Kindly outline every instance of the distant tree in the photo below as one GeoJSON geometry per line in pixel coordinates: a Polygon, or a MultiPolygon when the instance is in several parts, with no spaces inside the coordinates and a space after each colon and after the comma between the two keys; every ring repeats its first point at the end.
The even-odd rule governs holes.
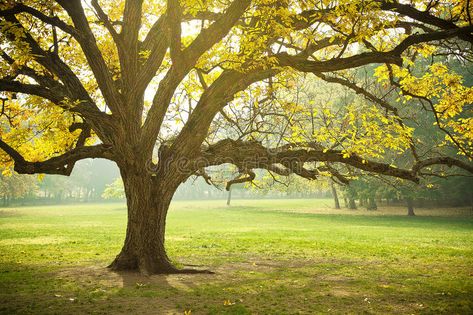
{"type": "Polygon", "coordinates": [[[15,174],[5,175],[0,173],[0,197],[3,201],[3,206],[8,206],[12,200],[22,198],[33,195],[38,189],[36,176],[26,175],[21,175],[15,174]]]}
{"type": "Polygon", "coordinates": [[[334,205],[335,209],[341,209],[337,191],[335,185],[333,181],[330,181],[330,183],[332,195],[334,199],[334,205]]]}
{"type": "Polygon", "coordinates": [[[346,201],[346,207],[352,210],[356,210],[357,208],[356,202],[357,196],[357,192],[353,185],[350,184],[343,187],[344,188],[343,191],[344,197],[346,201]]]}
{"type": "Polygon", "coordinates": [[[123,184],[121,178],[116,178],[112,183],[107,185],[102,194],[102,198],[107,199],[124,199],[125,197],[125,192],[123,184]]]}

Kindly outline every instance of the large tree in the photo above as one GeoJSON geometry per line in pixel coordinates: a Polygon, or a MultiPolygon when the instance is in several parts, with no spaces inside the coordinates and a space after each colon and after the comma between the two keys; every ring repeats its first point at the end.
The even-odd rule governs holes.
{"type": "MultiPolygon", "coordinates": [[[[323,172],[342,182],[348,181],[340,165],[417,182],[426,169],[438,164],[461,167],[471,172],[471,113],[472,91],[463,85],[461,78],[442,64],[434,62],[425,75],[416,72],[414,60],[439,54],[469,63],[473,39],[470,1],[380,0],[244,0],[200,1],[184,0],[152,1],[134,0],[102,1],[61,0],[21,1],[10,0],[0,3],[2,118],[0,148],[6,153],[1,160],[19,173],[69,174],[77,161],[86,158],[106,158],[117,163],[124,183],[128,209],[128,223],[124,246],[110,267],[116,270],[138,270],[145,274],[179,272],[169,261],[164,245],[166,216],[171,199],[178,186],[190,176],[199,175],[210,180],[205,168],[226,163],[236,164],[242,174],[226,185],[254,180],[254,169],[264,169],[279,175],[296,174],[313,180],[323,172]],[[330,123],[314,132],[312,141],[300,136],[305,127],[297,131],[297,116],[304,113],[313,118],[314,112],[300,102],[281,101],[294,87],[298,73],[310,73],[313,77],[351,89],[366,101],[351,103],[343,121],[332,123],[340,132],[340,142],[330,141],[330,123]],[[390,104],[383,95],[394,92],[419,99],[419,108],[434,115],[439,126],[464,157],[418,156],[410,129],[403,121],[396,104],[390,104]],[[408,168],[381,161],[381,145],[394,150],[411,150],[415,158],[408,168]],[[349,71],[371,64],[384,65],[377,69],[379,88],[370,88],[349,71]],[[357,105],[364,111],[355,123],[357,105]],[[336,145],[350,139],[351,147],[336,145]],[[363,137],[353,130],[360,125],[363,137]]],[[[333,116],[327,111],[322,111],[325,121],[333,116]]]]}

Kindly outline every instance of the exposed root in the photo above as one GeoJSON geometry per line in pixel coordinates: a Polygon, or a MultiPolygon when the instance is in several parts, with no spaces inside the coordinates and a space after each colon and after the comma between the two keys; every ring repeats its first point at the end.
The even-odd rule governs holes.
{"type": "Polygon", "coordinates": [[[120,255],[107,267],[113,271],[118,272],[134,272],[139,273],[146,276],[160,274],[215,274],[212,271],[204,269],[196,269],[188,268],[180,269],[172,265],[169,261],[165,260],[161,261],[147,262],[140,264],[136,258],[124,258],[124,255],[120,255]]]}

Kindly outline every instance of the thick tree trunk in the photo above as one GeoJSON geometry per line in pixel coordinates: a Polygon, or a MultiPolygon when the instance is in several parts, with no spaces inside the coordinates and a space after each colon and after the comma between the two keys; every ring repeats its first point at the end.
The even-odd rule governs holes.
{"type": "Polygon", "coordinates": [[[165,230],[167,211],[173,195],[179,184],[168,179],[152,176],[144,172],[139,173],[121,169],[127,199],[128,213],[128,221],[125,242],[121,251],[109,267],[114,270],[122,270],[139,271],[143,274],[175,273],[179,271],[170,261],[166,253],[165,246],[165,230]]]}
{"type": "Polygon", "coordinates": [[[415,216],[414,208],[413,203],[413,199],[411,198],[407,198],[406,200],[408,211],[408,216],[415,216]]]}
{"type": "Polygon", "coordinates": [[[334,199],[335,209],[340,209],[340,204],[336,188],[333,182],[331,180],[331,187],[332,195],[334,199]]]}

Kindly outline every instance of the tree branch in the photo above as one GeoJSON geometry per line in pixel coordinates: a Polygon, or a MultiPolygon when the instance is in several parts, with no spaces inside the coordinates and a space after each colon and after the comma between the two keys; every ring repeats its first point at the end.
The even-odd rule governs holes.
{"type": "Polygon", "coordinates": [[[123,115],[124,113],[120,110],[123,106],[120,94],[116,88],[110,72],[104,60],[101,52],[97,45],[95,37],[91,29],[86,17],[80,0],[57,0],[58,3],[64,8],[71,18],[79,34],[77,38],[80,45],[90,67],[96,79],[100,89],[109,108],[115,113],[123,115]]]}
{"type": "Polygon", "coordinates": [[[353,56],[342,58],[335,58],[324,61],[310,61],[304,56],[292,56],[286,53],[282,53],[275,55],[281,66],[289,66],[295,69],[303,72],[322,73],[337,71],[359,67],[369,64],[378,63],[393,64],[402,65],[402,61],[401,54],[411,46],[416,44],[450,38],[458,36],[462,34],[470,34],[473,30],[473,26],[458,28],[449,30],[430,33],[410,35],[391,51],[385,52],[365,52],[353,56]]]}
{"type": "MultiPolygon", "coordinates": [[[[410,5],[406,4],[402,4],[396,1],[379,0],[382,10],[392,11],[404,16],[410,17],[416,21],[422,22],[431,25],[438,27],[442,29],[457,29],[458,27],[454,23],[430,14],[428,11],[420,11],[410,5]]],[[[459,37],[463,40],[470,42],[473,42],[473,35],[470,33],[459,33],[459,37]]]]}
{"type": "Polygon", "coordinates": [[[238,177],[228,181],[225,188],[228,192],[230,190],[231,186],[235,184],[249,182],[253,181],[256,177],[256,174],[251,170],[245,170],[245,171],[240,173],[240,177],[239,175],[238,177]],[[246,174],[246,176],[241,176],[242,174],[246,174]]]}
{"type": "Polygon", "coordinates": [[[16,3],[14,7],[4,10],[0,10],[0,16],[4,16],[13,15],[21,13],[27,13],[35,17],[45,23],[59,28],[64,32],[69,34],[75,37],[78,35],[74,27],[64,22],[57,17],[56,16],[52,17],[48,16],[34,8],[25,5],[21,3],[16,3]]]}
{"type": "Polygon", "coordinates": [[[0,138],[0,148],[8,154],[14,160],[14,169],[17,173],[24,174],[38,174],[36,173],[51,174],[70,175],[75,164],[79,160],[89,158],[105,158],[114,160],[110,152],[110,146],[104,145],[104,144],[93,146],[87,146],[79,147],[60,155],[41,162],[34,162],[26,161],[24,157],[17,151],[2,140],[0,138]]]}
{"type": "MultiPolygon", "coordinates": [[[[337,150],[315,149],[309,144],[303,148],[299,147],[290,148],[290,146],[284,146],[277,148],[269,149],[257,142],[249,142],[226,139],[220,141],[215,144],[203,149],[200,156],[195,160],[195,164],[200,167],[204,167],[229,163],[236,165],[241,168],[246,169],[265,169],[273,171],[275,165],[291,165],[298,164],[303,166],[305,163],[318,162],[325,162],[345,164],[367,172],[405,179],[417,183],[419,182],[420,172],[423,168],[434,165],[446,165],[459,167],[473,174],[473,166],[462,161],[448,157],[442,157],[423,160],[415,163],[410,170],[398,168],[392,165],[363,158],[359,156],[355,155],[346,156],[342,151],[337,150]]],[[[313,178],[312,174],[300,173],[297,175],[307,178],[313,178]]],[[[334,175],[339,178],[337,171],[334,175]]]]}

